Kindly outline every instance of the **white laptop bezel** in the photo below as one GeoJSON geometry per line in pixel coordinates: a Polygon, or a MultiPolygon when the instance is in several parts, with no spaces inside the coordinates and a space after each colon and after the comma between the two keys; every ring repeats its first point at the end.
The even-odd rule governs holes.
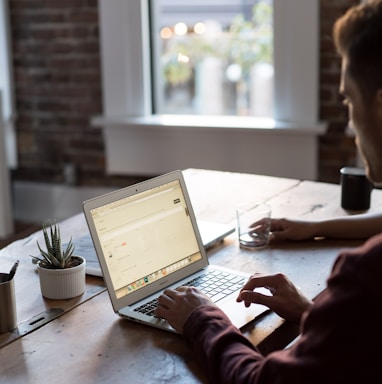
{"type": "Polygon", "coordinates": [[[178,170],[142,182],[98,197],[83,202],[83,209],[96,252],[100,265],[105,283],[107,287],[114,311],[117,312],[122,308],[133,304],[183,279],[185,272],[190,275],[200,270],[208,265],[208,259],[203,245],[190,199],[188,193],[182,171],[178,170]],[[91,210],[112,202],[146,191],[157,186],[169,183],[177,180],[179,181],[189,213],[201,257],[201,259],[179,271],[173,273],[123,297],[118,299],[116,296],[101,245],[96,234],[96,229],[91,212],[91,210]]]}

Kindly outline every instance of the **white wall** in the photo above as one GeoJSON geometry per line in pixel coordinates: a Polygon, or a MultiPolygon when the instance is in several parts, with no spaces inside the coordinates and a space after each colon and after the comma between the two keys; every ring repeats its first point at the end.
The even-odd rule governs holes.
{"type": "Polygon", "coordinates": [[[4,129],[1,99],[2,94],[0,90],[0,238],[4,238],[8,236],[13,233],[14,228],[12,210],[12,203],[10,189],[10,180],[9,171],[7,166],[6,155],[5,134],[4,129]]]}

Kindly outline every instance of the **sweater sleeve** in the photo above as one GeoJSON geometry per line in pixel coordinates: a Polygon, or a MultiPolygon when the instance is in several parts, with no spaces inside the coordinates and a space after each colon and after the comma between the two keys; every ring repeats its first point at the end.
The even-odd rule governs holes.
{"type": "Polygon", "coordinates": [[[250,341],[236,328],[232,324],[223,312],[215,306],[204,306],[198,308],[193,311],[187,320],[184,327],[184,335],[193,348],[199,362],[208,373],[209,377],[211,383],[248,383],[253,382],[253,377],[257,370],[263,358],[250,341]]]}
{"type": "Polygon", "coordinates": [[[305,314],[302,323],[302,332],[299,340],[291,349],[276,351],[264,357],[241,332],[235,328],[223,312],[215,306],[203,306],[195,309],[185,323],[183,333],[193,349],[198,360],[208,374],[211,383],[300,384],[369,383],[380,382],[380,360],[382,340],[382,284],[380,283],[382,267],[382,235],[367,242],[364,246],[342,252],[335,264],[326,290],[305,314]]]}

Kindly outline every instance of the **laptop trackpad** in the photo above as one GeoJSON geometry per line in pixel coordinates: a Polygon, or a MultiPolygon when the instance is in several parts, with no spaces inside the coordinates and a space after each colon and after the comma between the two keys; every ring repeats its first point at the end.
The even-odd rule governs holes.
{"type": "MultiPolygon", "coordinates": [[[[247,324],[252,321],[260,315],[269,310],[269,308],[265,306],[258,304],[253,304],[246,308],[243,302],[239,303],[236,300],[236,298],[229,298],[231,299],[219,304],[218,302],[217,304],[230,319],[237,328],[241,328],[247,324]]],[[[264,288],[255,290],[264,294],[269,295],[269,291],[264,288]]]]}

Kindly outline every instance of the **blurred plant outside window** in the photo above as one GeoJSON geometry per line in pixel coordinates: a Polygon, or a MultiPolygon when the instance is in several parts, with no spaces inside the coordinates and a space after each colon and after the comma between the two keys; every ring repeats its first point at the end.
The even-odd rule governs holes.
{"type": "Polygon", "coordinates": [[[157,45],[153,51],[153,67],[155,89],[154,106],[155,113],[162,114],[228,115],[245,116],[272,117],[273,113],[273,0],[240,0],[232,3],[246,3],[247,13],[233,13],[241,8],[232,9],[232,15],[219,18],[218,7],[214,13],[214,7],[219,1],[213,0],[205,0],[203,4],[210,12],[195,14],[188,18],[185,12],[171,11],[171,5],[164,3],[175,3],[168,0],[154,0],[155,4],[155,29],[153,40],[157,45]]]}

